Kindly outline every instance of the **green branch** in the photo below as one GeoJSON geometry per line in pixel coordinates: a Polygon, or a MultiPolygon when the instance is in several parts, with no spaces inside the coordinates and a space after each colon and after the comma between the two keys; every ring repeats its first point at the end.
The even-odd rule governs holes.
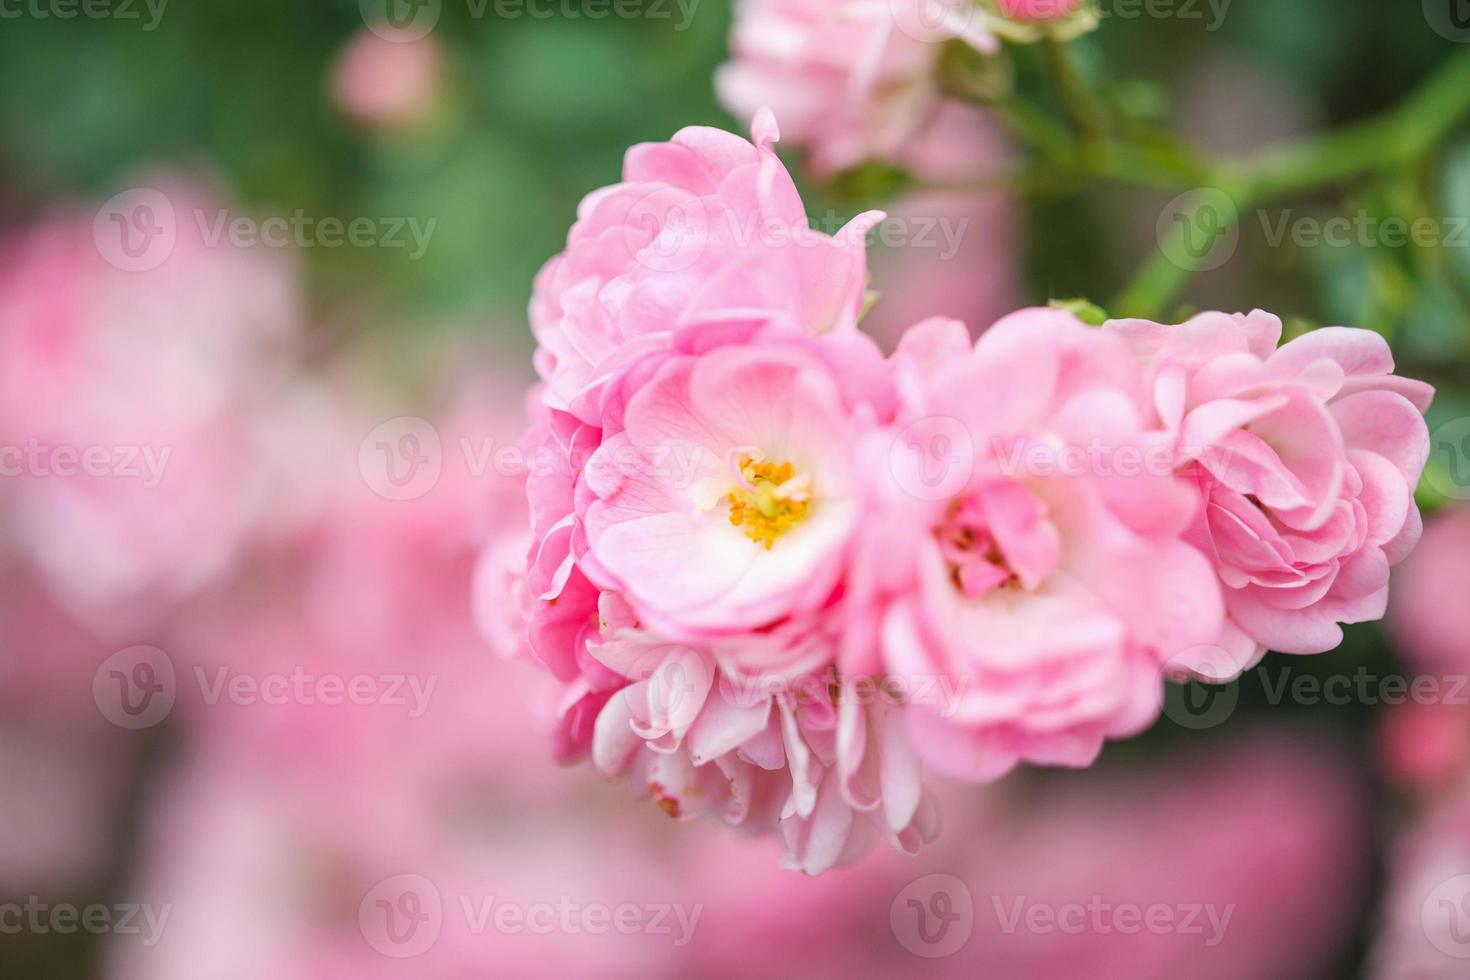
{"type": "MultiPolygon", "coordinates": [[[[1253,159],[1238,163],[1221,162],[1214,165],[1199,186],[1213,186],[1223,191],[1234,201],[1236,213],[1232,219],[1273,199],[1323,189],[1368,174],[1400,168],[1421,161],[1437,147],[1470,111],[1470,49],[1453,56],[1434,76],[1396,108],[1376,118],[1321,136],[1311,137],[1263,152],[1253,159]]],[[[1128,315],[1156,318],[1203,262],[1181,264],[1170,257],[1179,254],[1161,243],[1161,249],[1150,258],[1128,289],[1114,301],[1112,308],[1128,315]]]]}

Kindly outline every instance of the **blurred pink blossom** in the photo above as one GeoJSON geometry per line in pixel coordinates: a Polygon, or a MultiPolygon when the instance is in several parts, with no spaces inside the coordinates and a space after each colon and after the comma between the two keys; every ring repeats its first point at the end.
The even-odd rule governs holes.
{"type": "Polygon", "coordinates": [[[921,134],[944,104],[938,70],[943,44],[958,39],[985,53],[998,50],[998,40],[987,30],[985,19],[968,5],[937,0],[905,0],[870,2],[842,0],[740,0],[730,41],[732,57],[716,74],[716,88],[726,107],[739,118],[750,119],[763,107],[771,107],[782,121],[792,145],[806,149],[810,166],[821,176],[870,160],[896,160],[910,140],[921,134]]]}
{"type": "Polygon", "coordinates": [[[281,256],[210,241],[205,220],[224,206],[195,185],[166,181],[153,191],[172,212],[173,244],[156,266],[140,271],[126,269],[102,235],[107,228],[77,215],[59,215],[3,245],[0,261],[0,441],[6,451],[7,528],[17,555],[33,563],[61,604],[103,635],[117,635],[154,622],[228,568],[253,528],[264,519],[274,476],[268,466],[272,407],[287,388],[288,355],[299,321],[293,272],[281,256]]]}
{"type": "Polygon", "coordinates": [[[332,91],[339,106],[360,121],[368,124],[389,126],[410,123],[423,119],[430,112],[443,84],[444,58],[442,49],[432,33],[421,37],[389,37],[393,30],[384,24],[358,30],[338,56],[331,80],[332,91]]]}
{"type": "Polygon", "coordinates": [[[1463,674],[1470,670],[1470,603],[1465,602],[1470,589],[1470,508],[1454,508],[1434,518],[1426,527],[1418,549],[1398,571],[1398,584],[1389,613],[1389,628],[1404,658],[1417,669],[1431,672],[1463,674]]]}
{"type": "Polygon", "coordinates": [[[1371,980],[1458,980],[1466,975],[1466,964],[1470,957],[1470,855],[1470,798],[1462,794],[1438,803],[1415,821],[1396,843],[1390,863],[1388,892],[1379,916],[1379,927],[1366,974],[1371,980]]]}

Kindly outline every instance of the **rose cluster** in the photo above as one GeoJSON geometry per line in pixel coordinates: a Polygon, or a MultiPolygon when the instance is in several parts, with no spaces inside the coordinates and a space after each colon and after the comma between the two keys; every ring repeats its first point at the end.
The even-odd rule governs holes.
{"type": "Polygon", "coordinates": [[[1282,322],[1267,313],[1206,313],[1179,327],[1129,320],[1091,326],[1059,307],[1022,310],[987,328],[976,343],[963,323],[935,318],[911,327],[887,357],[857,327],[868,298],[864,234],[881,215],[866,212],[834,236],[810,229],[798,190],[774,152],[775,118],[757,112],[751,141],[699,127],[628,151],[622,181],[587,196],[562,252],[539,273],[530,309],[539,377],[526,444],[531,531],[523,562],[486,563],[486,604],[514,589],[523,615],[516,642],[565,684],[556,715],[556,754],[625,778],[676,819],[707,815],[784,841],[789,866],[814,874],[856,857],[878,838],[911,852],[937,833],[938,814],[921,776],[925,768],[965,780],[994,780],[1020,764],[1088,766],[1107,740],[1135,736],[1158,718],[1165,677],[1230,678],[1269,650],[1306,654],[1333,649],[1345,624],[1383,615],[1390,567],[1408,553],[1422,528],[1412,494],[1426,459],[1428,386],[1396,376],[1387,344],[1371,331],[1327,327],[1282,344],[1282,322]]]}

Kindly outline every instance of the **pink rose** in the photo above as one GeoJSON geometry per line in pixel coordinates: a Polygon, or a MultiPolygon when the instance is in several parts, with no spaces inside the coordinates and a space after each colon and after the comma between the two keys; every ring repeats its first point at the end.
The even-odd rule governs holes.
{"type": "Polygon", "coordinates": [[[1343,641],[1339,624],[1381,619],[1387,604],[1390,567],[1406,557],[1423,528],[1413,494],[1429,452],[1428,432],[1422,416],[1434,393],[1428,385],[1396,376],[1388,343],[1371,331],[1332,327],[1315,330],[1277,349],[1282,327],[1277,317],[1258,311],[1248,315],[1203,314],[1175,328],[1139,320],[1113,321],[1106,330],[1127,341],[1146,368],[1160,422],[1176,439],[1181,472],[1195,480],[1204,506],[1188,536],[1212,560],[1225,591],[1229,620],[1218,643],[1229,663],[1211,665],[1211,673],[1235,673],[1254,664],[1267,649],[1299,654],[1325,653],[1343,641]]]}
{"type": "Polygon", "coordinates": [[[838,680],[820,666],[832,662],[832,645],[818,651],[812,672],[776,673],[742,672],[736,647],[676,645],[645,629],[622,599],[605,592],[600,605],[600,630],[588,648],[599,663],[626,681],[613,694],[589,697],[580,706],[596,712],[590,747],[593,762],[605,773],[624,776],[676,820],[708,815],[752,832],[777,832],[785,844],[787,867],[813,875],[863,856],[880,837],[904,853],[914,853],[937,833],[937,814],[923,787],[917,758],[910,745],[897,699],[878,686],[838,680]]]}
{"type": "Polygon", "coordinates": [[[645,358],[668,351],[677,337],[694,344],[736,336],[750,324],[774,318],[796,323],[812,334],[854,329],[862,303],[865,277],[864,232],[881,214],[863,215],[835,238],[810,229],[801,199],[771,146],[779,134],[769,112],[756,115],[752,143],[723,131],[697,126],[682,130],[669,142],[634,146],[626,155],[622,182],[589,194],[583,201],[564,252],[552,258],[539,272],[529,310],[538,344],[535,364],[546,383],[545,403],[592,426],[615,423],[622,380],[645,358]]]}
{"type": "MultiPolygon", "coordinates": [[[[828,603],[844,570],[848,541],[858,525],[858,475],[851,451],[865,425],[875,421],[872,406],[846,403],[839,374],[850,370],[844,361],[830,367],[806,347],[771,342],[718,348],[701,356],[669,360],[628,402],[622,432],[603,443],[587,464],[587,488],[596,497],[585,510],[589,556],[605,587],[621,589],[644,622],[670,636],[736,635],[816,611],[828,603]]],[[[880,362],[871,344],[850,345],[854,359],[880,362]]]]}
{"type": "Polygon", "coordinates": [[[973,347],[962,323],[935,320],[912,329],[894,356],[904,403],[895,426],[870,440],[862,468],[867,484],[864,548],[854,564],[848,595],[855,643],[848,649],[849,663],[870,665],[862,639],[881,633],[881,658],[895,681],[932,694],[907,708],[918,752],[938,770],[963,778],[995,779],[1022,761],[1077,766],[1090,764],[1106,739],[1136,734],[1155,720],[1161,705],[1161,664],[1215,638],[1224,618],[1219,591],[1205,557],[1179,539],[1196,506],[1187,483],[1148,463],[1164,450],[1148,432],[1139,369],[1123,343],[1058,311],[1029,309],[992,326],[973,347]]]}
{"type": "Polygon", "coordinates": [[[872,159],[893,160],[927,125],[943,102],[937,68],[944,43],[959,38],[981,51],[997,51],[998,41],[985,29],[983,17],[967,5],[937,0],[900,0],[872,3],[845,3],[840,0],[740,0],[731,40],[732,60],[719,69],[715,82],[722,101],[737,117],[752,118],[763,106],[774,106],[795,144],[809,150],[812,169],[823,175],[872,159]]]}

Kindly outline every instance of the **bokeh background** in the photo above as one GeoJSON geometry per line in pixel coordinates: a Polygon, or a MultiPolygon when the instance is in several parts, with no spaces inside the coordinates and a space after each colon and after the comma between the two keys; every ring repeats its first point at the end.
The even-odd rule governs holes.
{"type": "MultiPolygon", "coordinates": [[[[1435,244],[1275,245],[1252,215],[1229,262],[1191,279],[1172,310],[1269,308],[1292,323],[1369,326],[1392,341],[1402,372],[1437,384],[1435,455],[1421,492],[1430,538],[1401,576],[1389,623],[1351,628],[1342,650],[1315,659],[1275,657],[1230,687],[1176,689],[1159,725],[1082,773],[1024,772],[986,790],[949,788],[943,838],[917,860],[884,854],[816,880],[781,871],[771,844],[668,818],[587,770],[555,768],[546,736],[548,683],[533,669],[490,652],[510,591],[482,551],[519,533],[519,475],[495,454],[517,440],[532,347],[524,312],[535,270],[561,247],[582,195],[616,178],[624,148],[695,123],[740,128],[716,103],[711,78],[728,49],[728,0],[642,0],[615,13],[591,0],[520,4],[442,0],[433,31],[409,44],[374,33],[371,1],[212,0],[209,4],[0,0],[0,443],[99,449],[96,474],[35,454],[0,483],[0,976],[32,978],[303,978],[570,976],[1358,977],[1460,977],[1470,970],[1470,909],[1453,883],[1470,864],[1470,463],[1470,119],[1422,161],[1271,207],[1267,216],[1432,218],[1443,233],[1435,244]],[[111,214],[158,193],[176,218],[172,245],[156,264],[105,243],[111,214]],[[1026,909],[1165,908],[1171,928],[1049,927],[1026,909]],[[425,928],[405,948],[377,900],[425,928]],[[328,222],[366,222],[361,243],[333,242],[328,222]],[[296,216],[280,246],[247,235],[296,216]],[[161,483],[148,480],[147,451],[171,453],[161,483]]],[[[1149,17],[1123,1],[1076,49],[1090,80],[1138,112],[1227,157],[1388,111],[1467,45],[1416,2],[1182,0],[1149,17]]],[[[1157,252],[1156,225],[1170,195],[1112,185],[912,194],[888,173],[803,183],[814,222],[830,230],[869,204],[963,223],[954,251],[873,245],[880,299],[867,324],[884,339],[929,312],[960,316],[977,329],[1015,306],[1081,296],[1106,305],[1157,252]]],[[[998,128],[978,156],[1013,155],[998,128]]],[[[1023,51],[1016,69],[1024,86],[1036,67],[1023,51]]]]}

